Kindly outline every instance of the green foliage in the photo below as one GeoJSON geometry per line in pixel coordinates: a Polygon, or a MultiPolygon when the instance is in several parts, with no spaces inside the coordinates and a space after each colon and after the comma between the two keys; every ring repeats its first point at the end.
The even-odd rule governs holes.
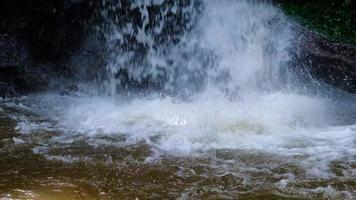
{"type": "Polygon", "coordinates": [[[294,18],[299,22],[308,27],[326,35],[335,41],[348,42],[356,44],[356,2],[352,0],[288,0],[290,1],[282,0],[277,0],[277,1],[286,14],[294,18]]]}

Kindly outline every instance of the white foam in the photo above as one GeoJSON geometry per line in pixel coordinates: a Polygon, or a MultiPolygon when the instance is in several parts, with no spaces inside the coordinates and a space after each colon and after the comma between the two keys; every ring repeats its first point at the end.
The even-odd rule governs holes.
{"type": "MultiPolygon", "coordinates": [[[[42,95],[34,98],[49,101],[36,112],[43,113],[52,121],[56,121],[56,129],[68,134],[81,134],[94,139],[90,141],[95,142],[95,138],[102,135],[119,136],[126,136],[125,144],[130,144],[145,141],[153,148],[165,153],[176,155],[191,155],[215,149],[237,149],[251,151],[260,151],[283,156],[306,167],[310,176],[329,177],[333,176],[329,169],[331,161],[340,160],[350,160],[356,153],[356,125],[342,126],[329,126],[333,118],[329,116],[330,108],[328,101],[320,98],[281,92],[256,96],[237,101],[230,101],[222,96],[213,98],[211,91],[208,95],[203,95],[190,102],[176,102],[170,98],[136,99],[131,102],[121,102],[109,97],[84,97],[70,98],[53,95],[42,95]],[[48,103],[52,101],[61,101],[62,104],[48,103]]],[[[43,123],[36,125],[22,121],[18,126],[23,133],[38,132],[43,123]]]]}
{"type": "Polygon", "coordinates": [[[46,130],[50,130],[51,125],[49,123],[45,122],[40,122],[32,121],[26,118],[22,118],[17,124],[15,128],[15,130],[19,132],[20,133],[24,134],[28,134],[32,133],[36,131],[46,130]]]}

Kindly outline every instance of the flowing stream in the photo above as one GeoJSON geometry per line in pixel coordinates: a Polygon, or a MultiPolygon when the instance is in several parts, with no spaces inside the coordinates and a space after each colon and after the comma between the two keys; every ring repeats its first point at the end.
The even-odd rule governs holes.
{"type": "Polygon", "coordinates": [[[102,16],[106,19],[105,28],[97,27],[105,35],[107,54],[106,67],[103,71],[104,75],[93,83],[78,80],[79,90],[67,95],[56,90],[14,99],[0,99],[0,199],[198,199],[356,199],[356,97],[312,80],[309,74],[289,67],[294,36],[287,18],[268,1],[226,0],[183,1],[137,0],[130,3],[103,1],[102,16]],[[121,10],[139,14],[133,19],[126,19],[121,10]]]}

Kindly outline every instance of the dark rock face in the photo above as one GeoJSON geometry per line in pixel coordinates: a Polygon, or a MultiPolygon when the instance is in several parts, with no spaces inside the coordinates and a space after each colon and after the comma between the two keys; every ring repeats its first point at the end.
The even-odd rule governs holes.
{"type": "MultiPolygon", "coordinates": [[[[7,83],[7,86],[22,92],[33,91],[46,88],[50,80],[49,76],[70,76],[71,71],[67,63],[71,56],[81,46],[87,35],[86,23],[90,23],[94,13],[91,1],[73,0],[13,0],[9,1],[0,1],[0,82],[7,83]]],[[[5,93],[0,92],[0,96],[4,96],[5,93]]],[[[2,84],[2,90],[6,87],[2,84]]]]}
{"type": "Polygon", "coordinates": [[[25,67],[26,66],[30,63],[30,59],[29,52],[26,46],[18,40],[17,39],[5,34],[1,35],[0,33],[0,50],[1,48],[0,55],[0,68],[9,67],[14,67],[21,66],[25,67]]]}
{"type": "Polygon", "coordinates": [[[6,34],[0,34],[0,97],[11,97],[18,96],[22,93],[29,91],[34,91],[43,88],[48,80],[47,73],[41,69],[41,65],[36,64],[32,62],[30,51],[26,44],[18,39],[14,37],[10,36],[6,34]]]}
{"type": "Polygon", "coordinates": [[[295,44],[297,51],[294,60],[298,67],[306,67],[312,76],[317,79],[326,83],[347,91],[351,93],[356,93],[356,46],[337,43],[331,41],[321,35],[298,26],[294,27],[298,38],[295,44]]]}
{"type": "Polygon", "coordinates": [[[16,87],[20,88],[20,85],[24,85],[23,79],[20,79],[21,74],[26,75],[25,71],[29,66],[31,64],[29,51],[25,44],[17,39],[6,34],[0,34],[0,97],[9,97],[18,96],[19,93],[17,92],[16,87]]]}
{"type": "Polygon", "coordinates": [[[0,33],[6,33],[9,35],[14,36],[27,44],[31,51],[34,61],[45,64],[63,61],[72,53],[74,49],[78,48],[85,37],[85,26],[82,24],[90,19],[92,14],[92,8],[88,1],[58,0],[14,0],[10,1],[1,1],[0,6],[0,17],[1,21],[0,26],[0,33]]]}
{"type": "Polygon", "coordinates": [[[2,82],[0,82],[0,98],[3,97],[7,98],[12,97],[19,96],[19,93],[10,85],[6,83],[2,82]]]}

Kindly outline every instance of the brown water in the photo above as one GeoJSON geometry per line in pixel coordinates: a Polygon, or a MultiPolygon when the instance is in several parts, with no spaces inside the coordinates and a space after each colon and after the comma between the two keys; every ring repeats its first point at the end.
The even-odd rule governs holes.
{"type": "MultiPolygon", "coordinates": [[[[131,146],[121,147],[106,145],[92,147],[85,138],[78,139],[68,145],[49,142],[48,138],[55,136],[56,132],[37,133],[25,136],[18,135],[14,130],[15,122],[4,118],[0,122],[0,199],[56,199],[60,200],[81,199],[352,199],[356,189],[356,179],[352,177],[346,177],[341,174],[345,163],[333,163],[332,171],[339,176],[330,179],[312,178],[307,177],[304,169],[285,160],[285,158],[260,152],[251,152],[240,150],[219,150],[208,152],[198,157],[184,157],[164,156],[159,159],[146,160],[152,153],[148,145],[143,142],[131,146]],[[37,146],[40,145],[50,147],[45,151],[37,146]],[[283,180],[290,180],[285,186],[283,180]]],[[[109,141],[116,138],[103,137],[98,139],[109,141]]],[[[352,167],[356,169],[355,163],[352,167]]]]}

